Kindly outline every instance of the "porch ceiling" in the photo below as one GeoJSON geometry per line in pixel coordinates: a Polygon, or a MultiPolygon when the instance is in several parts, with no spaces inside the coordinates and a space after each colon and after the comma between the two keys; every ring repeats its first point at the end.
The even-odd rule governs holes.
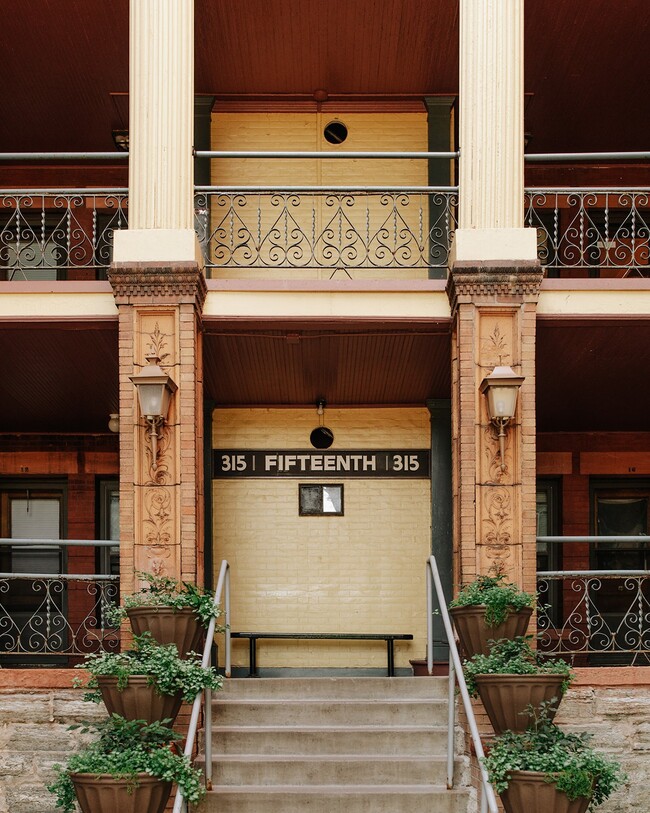
{"type": "Polygon", "coordinates": [[[580,431],[647,431],[650,423],[650,319],[609,320],[603,319],[587,321],[538,319],[537,332],[537,432],[580,431]]]}
{"type": "Polygon", "coordinates": [[[221,406],[308,405],[323,397],[332,405],[354,405],[423,404],[429,398],[450,398],[450,342],[446,326],[367,326],[362,329],[323,328],[314,330],[313,322],[309,329],[296,325],[266,330],[221,330],[207,333],[204,338],[204,375],[206,396],[221,406]]]}
{"type": "MultiPolygon", "coordinates": [[[[458,0],[299,0],[196,0],[196,91],[221,96],[231,94],[312,94],[316,88],[324,88],[332,95],[391,95],[457,94],[457,87],[458,0]]],[[[3,81],[0,90],[0,151],[49,150],[112,150],[111,129],[127,125],[127,100],[123,95],[128,89],[128,0],[105,3],[85,0],[26,0],[0,3],[0,43],[3,56],[3,81]]],[[[649,19],[646,0],[536,0],[526,6],[526,91],[531,95],[526,113],[533,151],[647,149],[650,114],[641,86],[650,72],[649,19]]]]}
{"type": "Polygon", "coordinates": [[[2,396],[0,400],[0,432],[107,433],[108,414],[118,409],[117,325],[80,322],[49,324],[26,322],[19,325],[4,323],[0,332],[0,379],[2,383],[2,396]]]}

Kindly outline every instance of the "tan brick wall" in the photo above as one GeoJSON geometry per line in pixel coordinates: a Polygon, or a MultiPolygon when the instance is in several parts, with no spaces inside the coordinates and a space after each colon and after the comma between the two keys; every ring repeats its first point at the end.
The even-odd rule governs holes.
{"type": "MultiPolygon", "coordinates": [[[[332,477],[322,482],[344,483],[344,517],[298,517],[298,478],[219,480],[213,481],[215,569],[225,557],[232,565],[232,626],[234,630],[330,632],[387,632],[414,633],[415,641],[396,645],[396,666],[408,666],[408,658],[425,656],[425,560],[430,548],[430,480],[359,479],[332,477]]],[[[430,443],[429,412],[424,409],[326,409],[325,422],[335,433],[334,450],[370,448],[428,448],[430,443]]],[[[318,424],[314,409],[222,409],[213,414],[213,440],[215,448],[309,448],[309,432],[318,424]]],[[[265,642],[259,645],[259,666],[385,667],[386,657],[384,643],[341,643],[304,641],[295,643],[265,642]]],[[[247,664],[246,645],[235,641],[234,665],[247,664]]]]}
{"type": "MultiPolygon", "coordinates": [[[[323,186],[367,185],[372,186],[427,186],[427,162],[420,160],[326,160],[327,153],[339,151],[403,151],[414,152],[427,150],[427,113],[323,113],[251,112],[245,113],[214,113],[212,119],[211,143],[214,150],[322,151],[324,159],[219,159],[212,162],[211,180],[214,185],[323,186]],[[334,119],[343,121],[348,128],[348,136],[341,146],[328,143],[323,136],[324,127],[334,119]]],[[[235,206],[235,230],[245,225],[257,243],[257,216],[259,203],[262,221],[262,238],[277,223],[279,243],[286,225],[290,231],[297,226],[310,237],[314,228],[320,234],[334,217],[338,206],[327,206],[323,199],[301,193],[301,206],[289,205],[290,219],[285,223],[281,206],[271,205],[269,196],[249,196],[246,206],[235,206]]],[[[345,233],[351,226],[364,236],[367,228],[389,247],[394,243],[392,236],[381,235],[380,230],[384,222],[392,235],[392,207],[379,205],[379,195],[364,198],[358,195],[353,205],[343,204],[344,220],[332,222],[332,232],[326,241],[338,245],[339,225],[345,233]]],[[[407,206],[398,205],[399,216],[408,227],[416,238],[428,232],[428,202],[425,196],[413,195],[407,206]]],[[[354,278],[428,278],[427,267],[383,270],[379,268],[348,270],[354,278]]],[[[245,255],[240,251],[240,268],[213,269],[213,275],[222,278],[267,278],[269,271],[263,268],[253,269],[242,267],[245,255]]],[[[283,278],[329,278],[333,273],[344,278],[347,272],[330,267],[319,269],[296,269],[277,271],[283,278]]],[[[214,202],[212,209],[212,229],[230,228],[230,220],[222,221],[227,209],[214,202]]],[[[376,255],[375,264],[380,266],[389,260],[387,250],[384,261],[376,255]]],[[[234,243],[241,243],[241,233],[234,233],[234,243]]],[[[345,246],[351,242],[349,236],[342,239],[345,246]]],[[[405,242],[403,236],[396,239],[398,244],[405,242]]]]}

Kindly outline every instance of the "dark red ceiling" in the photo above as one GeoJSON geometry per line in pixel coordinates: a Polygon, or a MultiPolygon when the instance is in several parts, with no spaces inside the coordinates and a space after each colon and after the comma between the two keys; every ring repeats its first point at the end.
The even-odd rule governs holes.
{"type": "Polygon", "coordinates": [[[288,328],[250,331],[220,330],[214,325],[208,325],[204,343],[204,376],[207,395],[220,406],[284,405],[314,404],[321,396],[331,405],[404,404],[424,404],[428,398],[447,398],[450,390],[450,339],[447,324],[405,325],[391,325],[361,328],[318,329],[312,324],[309,329],[288,328]]]}
{"type": "MultiPolygon", "coordinates": [[[[391,324],[322,326],[310,325],[257,326],[231,325],[207,321],[204,342],[205,397],[223,406],[313,404],[320,395],[333,405],[394,404],[422,404],[428,398],[450,398],[450,337],[446,323],[391,324]]],[[[118,410],[117,323],[42,323],[4,324],[0,332],[0,378],[3,387],[0,402],[0,431],[5,432],[106,432],[108,413],[118,410]]],[[[537,428],[540,433],[567,431],[647,431],[650,396],[650,319],[632,319],[612,322],[602,319],[579,322],[540,318],[537,327],[537,428]]]]}
{"type": "Polygon", "coordinates": [[[647,431],[649,426],[650,378],[647,373],[650,368],[650,320],[622,320],[610,321],[599,319],[576,324],[560,320],[539,319],[537,326],[537,378],[536,383],[538,432],[647,431]]]}
{"type": "Polygon", "coordinates": [[[117,323],[45,323],[28,322],[21,324],[4,324],[0,330],[0,380],[2,384],[2,397],[0,401],[0,432],[42,432],[103,433],[107,431],[108,414],[118,411],[117,323]]]}
{"type": "MultiPolygon", "coordinates": [[[[457,1],[447,0],[196,0],[197,92],[208,94],[310,94],[319,87],[333,94],[392,94],[457,93],[457,1]]],[[[0,151],[112,149],[111,128],[125,125],[126,99],[110,95],[128,90],[128,0],[101,2],[82,0],[25,0],[0,3],[0,42],[3,66],[0,93],[0,151]]],[[[529,0],[526,5],[526,90],[529,94],[526,126],[533,136],[531,151],[629,149],[648,149],[650,118],[648,96],[650,16],[646,0],[529,0]]]]}

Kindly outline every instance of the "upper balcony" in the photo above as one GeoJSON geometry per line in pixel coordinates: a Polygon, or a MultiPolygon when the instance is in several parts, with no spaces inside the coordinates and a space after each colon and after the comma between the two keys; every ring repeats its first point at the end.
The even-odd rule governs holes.
{"type": "MultiPolygon", "coordinates": [[[[456,221],[458,190],[457,186],[395,185],[356,185],[215,185],[196,187],[195,226],[209,277],[223,279],[382,279],[407,280],[446,277],[456,221]]],[[[81,187],[66,189],[0,189],[0,278],[9,281],[84,280],[105,279],[112,256],[113,233],[128,226],[128,189],[81,187]]],[[[525,225],[537,229],[538,255],[548,277],[573,278],[629,278],[650,276],[650,186],[529,186],[525,193],[525,225]]],[[[395,167],[419,165],[425,168],[433,162],[455,162],[457,153],[340,152],[326,157],[331,165],[334,157],[363,166],[366,160],[395,167]]],[[[237,155],[245,162],[315,160],[317,153],[254,153],[203,152],[198,158],[216,163],[237,155]]],[[[555,178],[571,177],[583,156],[557,156],[571,164],[556,162],[555,178]]],[[[600,163],[647,161],[650,153],[596,155],[600,163]]],[[[538,169],[555,156],[529,156],[532,177],[548,175],[538,169]]],[[[638,176],[645,180],[647,164],[639,163],[638,176]]],[[[634,168],[627,163],[624,177],[635,177],[634,168]]]]}

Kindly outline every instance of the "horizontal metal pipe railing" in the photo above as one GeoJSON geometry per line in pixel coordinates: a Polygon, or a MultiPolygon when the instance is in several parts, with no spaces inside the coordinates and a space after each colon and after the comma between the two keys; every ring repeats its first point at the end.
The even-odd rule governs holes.
{"type": "Polygon", "coordinates": [[[195,193],[207,192],[236,194],[255,193],[264,193],[268,194],[281,193],[339,193],[352,194],[370,193],[379,194],[384,193],[393,194],[430,194],[438,192],[458,192],[458,186],[381,186],[349,184],[343,186],[329,185],[325,186],[267,185],[262,186],[248,185],[237,185],[195,186],[195,193]]]}
{"type": "Polygon", "coordinates": [[[80,160],[84,161],[101,160],[111,160],[116,159],[123,160],[128,159],[129,153],[125,151],[110,151],[102,152],[83,151],[79,152],[14,152],[0,153],[0,161],[33,161],[80,160]]]}
{"type": "MultiPolygon", "coordinates": [[[[382,160],[417,160],[456,159],[460,157],[460,151],[349,151],[345,150],[315,151],[238,150],[196,150],[192,152],[196,158],[213,159],[315,159],[328,160],[332,159],[355,160],[361,159],[382,160]]],[[[640,161],[650,160],[650,151],[602,151],[597,152],[529,153],[524,155],[525,161],[530,163],[580,161],[617,161],[621,160],[640,161]]],[[[83,161],[102,160],[125,160],[129,158],[129,151],[62,151],[60,152],[10,152],[0,153],[0,161],[32,161],[79,160],[83,161]]]]}
{"type": "Polygon", "coordinates": [[[36,546],[81,547],[119,547],[119,540],[113,540],[55,539],[0,538],[0,546],[11,546],[15,547],[36,546]]]}
{"type": "Polygon", "coordinates": [[[611,161],[626,160],[641,161],[650,160],[650,152],[644,151],[616,151],[612,152],[578,152],[556,153],[530,153],[524,155],[525,161],[533,163],[538,162],[549,162],[558,161],[562,162],[573,161],[583,162],[596,161],[611,161]]]}
{"type": "Polygon", "coordinates": [[[650,543],[650,536],[644,535],[614,535],[592,536],[572,535],[574,536],[537,536],[535,540],[539,543],[587,543],[591,544],[596,543],[624,543],[647,540],[650,543]]]}
{"type": "Polygon", "coordinates": [[[344,159],[407,160],[453,159],[459,156],[459,151],[421,152],[410,151],[406,152],[394,151],[348,151],[342,150],[320,151],[208,151],[200,150],[193,154],[198,158],[221,159],[225,158],[282,159],[344,159]]]}

